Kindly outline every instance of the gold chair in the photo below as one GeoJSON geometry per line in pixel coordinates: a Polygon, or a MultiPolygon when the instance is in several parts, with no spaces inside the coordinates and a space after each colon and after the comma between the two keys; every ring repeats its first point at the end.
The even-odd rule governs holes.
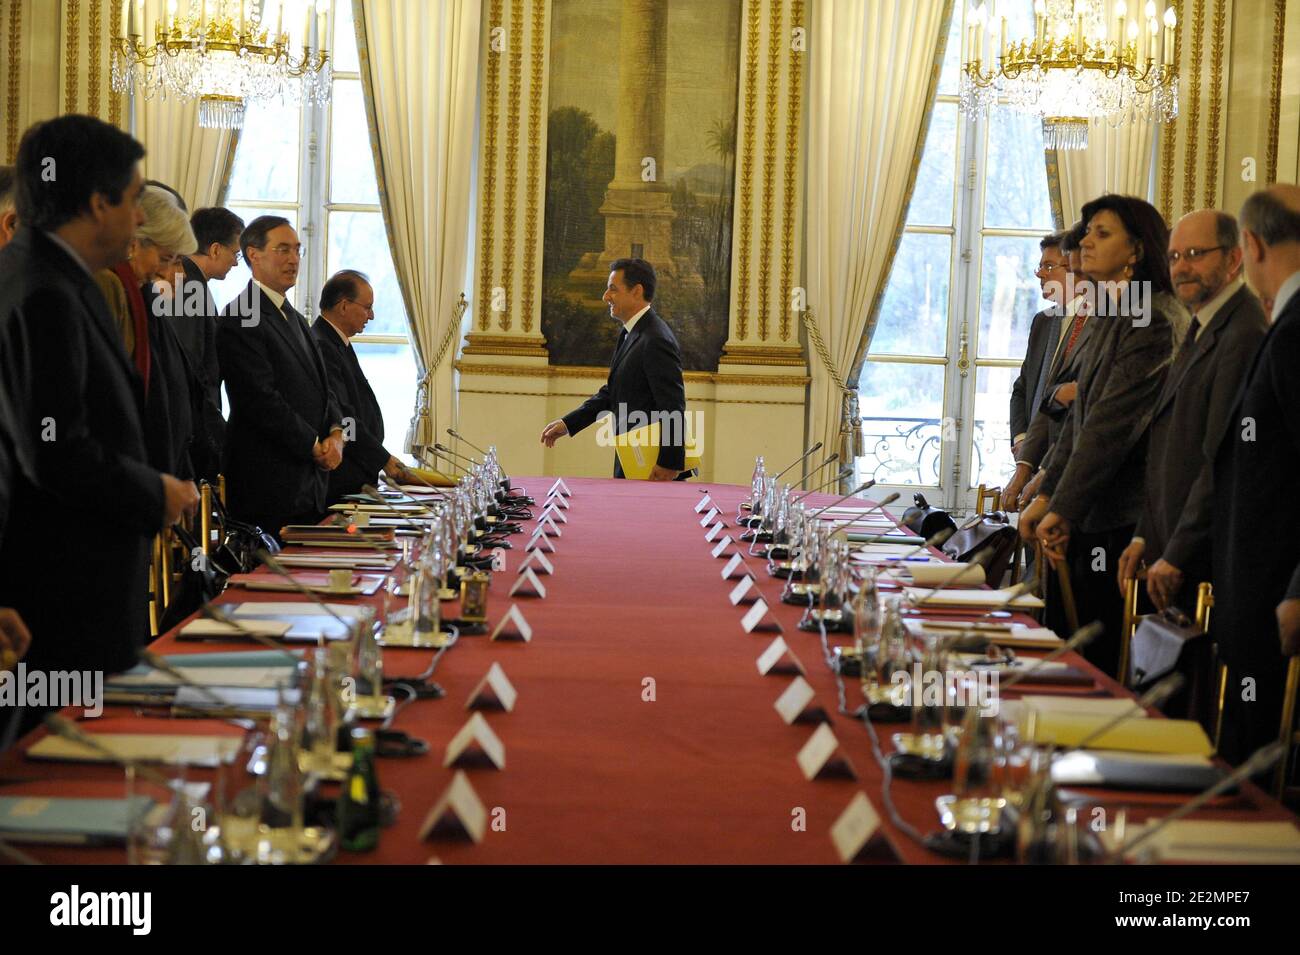
{"type": "Polygon", "coordinates": [[[992,513],[985,510],[985,499],[989,500],[992,505],[992,511],[1001,510],[1001,503],[1002,487],[990,488],[983,484],[979,484],[977,489],[976,508],[976,514],[992,513]]]}
{"type": "Polygon", "coordinates": [[[163,588],[161,576],[163,543],[161,533],[153,538],[151,549],[151,558],[148,577],[148,600],[150,633],[152,638],[157,638],[159,634],[159,626],[164,610],[164,606],[162,602],[162,592],[163,588]]]}
{"type": "MultiPolygon", "coordinates": [[[[1078,617],[1067,566],[1064,561],[1047,561],[1041,541],[1035,540],[1034,546],[1037,581],[1037,593],[1046,599],[1049,563],[1056,573],[1063,607],[1071,634],[1079,629],[1078,617]]],[[[1039,611],[1040,618],[1045,618],[1046,607],[1039,611]]]]}

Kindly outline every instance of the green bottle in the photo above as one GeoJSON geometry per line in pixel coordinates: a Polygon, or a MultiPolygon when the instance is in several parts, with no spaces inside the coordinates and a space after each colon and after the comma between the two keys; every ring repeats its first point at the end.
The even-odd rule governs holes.
{"type": "Polygon", "coordinates": [[[352,747],[353,759],[350,771],[344,781],[336,806],[337,827],[341,848],[348,851],[362,852],[373,850],[378,845],[380,826],[380,793],[375,766],[374,739],[369,729],[357,728],[352,731],[352,747]]]}

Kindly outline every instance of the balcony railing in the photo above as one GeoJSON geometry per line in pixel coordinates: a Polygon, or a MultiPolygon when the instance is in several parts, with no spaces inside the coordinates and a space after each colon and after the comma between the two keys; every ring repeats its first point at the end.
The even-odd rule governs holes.
{"type": "MultiPolygon", "coordinates": [[[[858,481],[873,479],[879,484],[931,487],[940,487],[939,473],[945,434],[942,419],[890,416],[880,417],[862,416],[862,423],[866,453],[857,459],[858,481]]],[[[985,422],[978,420],[973,423],[972,445],[975,458],[974,484],[1000,485],[1014,468],[1006,422],[1001,421],[985,422]]]]}

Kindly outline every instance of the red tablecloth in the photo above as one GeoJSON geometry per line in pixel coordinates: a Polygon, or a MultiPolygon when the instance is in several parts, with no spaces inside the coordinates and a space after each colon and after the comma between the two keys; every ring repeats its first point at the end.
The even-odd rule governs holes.
{"type": "MultiPolygon", "coordinates": [[[[879,774],[861,723],[836,715],[831,726],[858,770],[859,780],[805,780],[794,759],[816,724],[786,726],[772,706],[790,678],[758,675],[756,659],[773,638],[772,633],[745,635],[739,624],[744,609],[729,605],[728,588],[692,508],[703,488],[699,484],[567,479],[573,493],[544,598],[517,598],[535,633],[530,644],[465,637],[445,656],[435,677],[448,690],[445,700],[415,702],[399,714],[394,725],[431,742],[431,754],[409,760],[385,759],[378,764],[381,783],[401,799],[401,815],[372,854],[339,856],[342,862],[425,863],[432,855],[448,863],[832,863],[838,861],[828,832],[858,790],[865,791],[883,818],[879,774]],[[515,711],[485,714],[506,747],[506,770],[469,769],[470,780],[499,828],[490,828],[482,843],[417,840],[420,823],[455,771],[442,766],[445,745],[468,718],[466,696],[495,660],[520,693],[515,711]]],[[[795,629],[801,609],[779,604],[780,582],[762,573],[757,580],[826,710],[835,711],[835,681],[822,662],[818,637],[795,629]]],[[[36,763],[13,751],[0,760],[0,778],[112,779],[116,771],[102,767],[36,763]]],[[[923,832],[937,828],[934,799],[951,784],[896,781],[893,795],[904,818],[923,832]]],[[[1290,818],[1252,786],[1217,809],[1216,817],[1290,818]]],[[[885,823],[886,841],[871,854],[880,861],[943,862],[885,823]]],[[[494,624],[511,604],[507,595],[527,537],[515,536],[505,572],[494,574],[488,615],[494,624]]],[[[33,847],[30,854],[49,862],[121,862],[122,850],[33,847]]],[[[431,651],[387,650],[386,672],[413,675],[426,667],[431,651]]],[[[168,634],[152,647],[160,654],[239,649],[237,644],[179,644],[168,634]]],[[[1107,803],[1172,808],[1177,798],[1104,793],[1107,803]]],[[[708,485],[731,524],[745,488],[708,485]]],[[[540,500],[553,478],[528,478],[517,481],[540,500]]],[[[298,598],[230,589],[223,600],[298,598]]],[[[848,680],[850,706],[861,702],[855,680],[848,680]]],[[[1115,684],[1093,670],[1100,686],[1120,693],[1115,684]]],[[[891,727],[880,727],[887,751],[891,727]]]]}

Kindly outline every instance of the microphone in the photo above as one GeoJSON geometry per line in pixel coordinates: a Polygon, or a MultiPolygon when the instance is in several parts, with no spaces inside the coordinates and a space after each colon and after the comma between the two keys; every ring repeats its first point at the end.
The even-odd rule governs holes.
{"type": "Polygon", "coordinates": [[[773,479],[774,482],[778,480],[792,469],[811,455],[823,447],[823,442],[818,441],[814,446],[809,448],[789,466],[777,474],[773,479]]]}
{"type": "MultiPolygon", "coordinates": [[[[863,483],[856,488],[830,504],[823,507],[810,516],[812,519],[816,519],[827,510],[849,499],[873,486],[876,482],[872,479],[863,483]]],[[[801,498],[795,500],[801,500],[801,498]]]]}
{"type": "Polygon", "coordinates": [[[435,443],[434,448],[445,455],[449,454],[459,459],[469,461],[474,466],[479,466],[480,462],[470,456],[458,454],[441,443],[435,443]]]}
{"type": "Polygon", "coordinates": [[[852,525],[862,519],[867,514],[874,510],[881,509],[883,514],[883,509],[900,497],[900,492],[893,492],[884,499],[865,510],[862,515],[854,516],[835,524],[833,524],[828,533],[833,534],[852,525]]]}
{"type": "Polygon", "coordinates": [[[454,471],[458,471],[467,474],[467,469],[460,465],[450,458],[427,447],[425,447],[423,452],[433,458],[440,458],[452,467],[454,471]]]}
{"type": "Polygon", "coordinates": [[[793,499],[791,503],[796,503],[813,494],[851,475],[853,470],[851,466],[846,466],[833,477],[822,484],[793,499]]]}
{"type": "MultiPolygon", "coordinates": [[[[321,608],[338,622],[344,626],[346,632],[351,636],[353,632],[360,624],[361,620],[349,621],[345,619],[324,602],[309,588],[298,581],[276,558],[263,548],[259,548],[254,555],[274,573],[287,581],[293,589],[321,608]]],[[[323,632],[318,635],[318,646],[324,647],[326,643],[323,632]]]]}
{"type": "Polygon", "coordinates": [[[487,456],[487,452],[470,442],[455,430],[447,427],[446,434],[463,442],[478,452],[485,457],[487,456]]]}
{"type": "Polygon", "coordinates": [[[809,472],[803,482],[805,484],[813,480],[815,475],[821,471],[826,467],[839,459],[839,452],[834,452],[829,456],[815,468],[809,472]]]}
{"type": "Polygon", "coordinates": [[[1251,777],[1267,771],[1282,757],[1287,745],[1281,741],[1273,741],[1260,748],[1235,770],[1201,793],[1163,818],[1156,824],[1147,826],[1144,831],[1121,845],[1104,859],[1107,864],[1121,862],[1128,853],[1171,823],[1188,815],[1218,796],[1251,777]]]}
{"type": "Polygon", "coordinates": [[[257,643],[284,656],[297,666],[299,658],[272,639],[244,625],[217,605],[211,602],[203,604],[200,608],[200,613],[205,617],[230,627],[257,643]]]}
{"type": "Polygon", "coordinates": [[[138,774],[170,790],[172,786],[172,781],[148,765],[121,755],[80,729],[70,720],[57,713],[53,713],[45,718],[44,725],[53,734],[88,748],[105,757],[111,762],[133,770],[138,774]]]}
{"type": "MultiPolygon", "coordinates": [[[[209,701],[215,705],[215,709],[211,711],[211,715],[221,718],[224,722],[242,729],[248,729],[255,726],[255,721],[235,716],[236,710],[229,703],[208,687],[192,680],[183,675],[180,670],[150,651],[142,648],[138,653],[138,658],[149,666],[172,677],[179,685],[195,690],[209,701]]],[[[295,668],[298,661],[294,658],[295,668]]]]}
{"type": "Polygon", "coordinates": [[[1057,659],[1066,653],[1083,648],[1102,634],[1104,627],[1100,621],[1094,621],[1077,630],[1073,635],[1060,646],[1036,661],[1024,670],[1010,674],[1006,679],[1000,681],[1000,689],[1004,690],[1029,677],[1044,665],[1057,659]]]}

